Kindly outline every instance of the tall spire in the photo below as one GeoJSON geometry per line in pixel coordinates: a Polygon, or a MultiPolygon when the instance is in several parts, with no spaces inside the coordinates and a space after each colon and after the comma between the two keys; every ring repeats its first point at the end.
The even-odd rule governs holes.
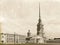
{"type": "Polygon", "coordinates": [[[39,4],[39,19],[40,17],[40,2],[39,4]]]}
{"type": "Polygon", "coordinates": [[[40,2],[39,5],[39,9],[38,7],[39,11],[39,17],[37,27],[37,36],[42,37],[39,39],[38,37],[36,41],[38,42],[36,43],[40,42],[39,43],[44,43],[44,39],[43,36],[44,38],[43,31],[43,25],[41,21],[40,12],[40,2]],[[41,41],[42,41],[43,42],[41,42],[41,41]]]}
{"type": "Polygon", "coordinates": [[[41,22],[40,15],[40,2],[39,4],[39,18],[37,26],[37,35],[41,34],[40,33],[40,31],[41,27],[40,29],[41,25],[40,27],[41,22]]]}
{"type": "Polygon", "coordinates": [[[39,18],[37,26],[37,35],[40,35],[40,33],[42,26],[40,14],[40,2],[39,5],[39,18]]]}
{"type": "Polygon", "coordinates": [[[41,22],[40,11],[40,2],[39,5],[39,24],[41,22]]]}

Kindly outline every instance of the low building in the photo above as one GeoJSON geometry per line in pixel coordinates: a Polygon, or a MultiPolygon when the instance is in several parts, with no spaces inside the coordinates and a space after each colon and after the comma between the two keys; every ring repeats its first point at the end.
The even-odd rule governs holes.
{"type": "Polygon", "coordinates": [[[60,43],[60,38],[56,38],[52,39],[46,40],[47,43],[60,43]]]}
{"type": "Polygon", "coordinates": [[[17,34],[11,34],[5,33],[1,33],[1,43],[10,44],[16,44],[25,43],[26,41],[25,40],[26,36],[17,34]]]}

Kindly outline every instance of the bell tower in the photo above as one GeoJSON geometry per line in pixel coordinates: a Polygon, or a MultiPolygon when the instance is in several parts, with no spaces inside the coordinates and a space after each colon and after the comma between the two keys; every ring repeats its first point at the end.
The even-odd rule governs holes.
{"type": "Polygon", "coordinates": [[[37,25],[37,41],[36,39],[37,43],[44,43],[44,37],[43,28],[44,30],[43,25],[41,20],[40,11],[40,2],[39,5],[39,17],[37,25]]]}
{"type": "Polygon", "coordinates": [[[39,18],[37,26],[37,35],[39,35],[43,36],[43,25],[41,20],[40,11],[40,2],[39,4],[39,18]]]}

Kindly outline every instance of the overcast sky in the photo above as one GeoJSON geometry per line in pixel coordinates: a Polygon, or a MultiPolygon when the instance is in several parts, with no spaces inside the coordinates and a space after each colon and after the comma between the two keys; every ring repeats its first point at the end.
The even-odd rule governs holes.
{"type": "Polygon", "coordinates": [[[38,22],[39,10],[39,1],[40,3],[40,9],[41,19],[44,26],[44,28],[45,36],[49,38],[60,37],[59,34],[60,36],[60,1],[58,0],[41,0],[43,1],[35,0],[0,0],[0,14],[1,16],[0,17],[3,17],[3,21],[4,20],[2,24],[3,25],[2,28],[2,32],[7,33],[12,33],[17,32],[15,33],[26,35],[27,31],[30,30],[31,30],[31,33],[35,35],[36,34],[36,30],[37,26],[36,26],[38,22]]]}

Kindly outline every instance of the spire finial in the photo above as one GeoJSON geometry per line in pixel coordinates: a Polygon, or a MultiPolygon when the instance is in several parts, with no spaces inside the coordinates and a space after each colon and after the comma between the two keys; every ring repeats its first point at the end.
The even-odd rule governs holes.
{"type": "Polygon", "coordinates": [[[39,3],[39,20],[40,18],[40,1],[39,3]]]}

